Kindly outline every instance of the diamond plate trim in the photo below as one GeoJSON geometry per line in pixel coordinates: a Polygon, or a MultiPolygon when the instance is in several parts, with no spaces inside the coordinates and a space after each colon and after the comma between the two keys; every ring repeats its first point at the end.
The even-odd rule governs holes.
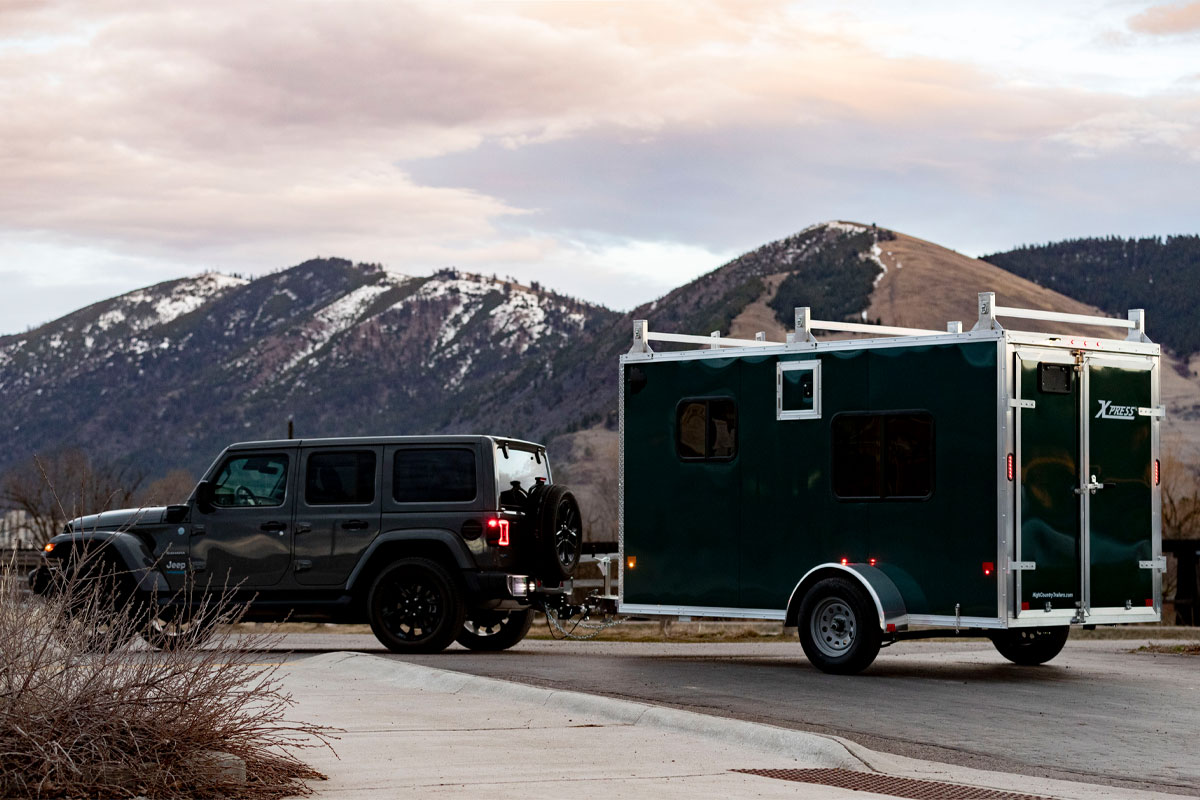
{"type": "Polygon", "coordinates": [[[1046,797],[940,782],[889,776],[843,769],[814,768],[810,769],[736,769],[732,772],[790,781],[817,784],[914,800],[1054,800],[1046,797]]]}

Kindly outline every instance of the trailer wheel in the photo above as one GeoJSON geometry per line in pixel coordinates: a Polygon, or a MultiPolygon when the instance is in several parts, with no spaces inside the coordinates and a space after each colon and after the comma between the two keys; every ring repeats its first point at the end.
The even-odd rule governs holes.
{"type": "Polygon", "coordinates": [[[1011,629],[992,632],[989,637],[1000,654],[1013,663],[1024,666],[1034,666],[1046,663],[1058,655],[1064,647],[1071,629],[1067,626],[1059,626],[1050,628],[1037,628],[1011,629]]]}
{"type": "Polygon", "coordinates": [[[373,581],[368,597],[368,616],[371,627],[378,640],[394,653],[430,653],[442,651],[452,642],[464,624],[465,610],[461,594],[453,577],[442,565],[429,559],[412,557],[399,559],[384,568],[373,581]]]}
{"type": "Polygon", "coordinates": [[[524,639],[531,627],[533,620],[533,612],[528,609],[508,611],[485,611],[473,612],[466,621],[456,637],[456,641],[461,645],[471,650],[493,652],[509,649],[524,639]]]}
{"type": "Polygon", "coordinates": [[[805,596],[800,607],[798,631],[802,646],[809,661],[821,671],[833,674],[855,674],[867,668],[875,660],[881,645],[881,634],[874,605],[861,588],[845,579],[833,577],[821,581],[814,585],[805,596]]]}

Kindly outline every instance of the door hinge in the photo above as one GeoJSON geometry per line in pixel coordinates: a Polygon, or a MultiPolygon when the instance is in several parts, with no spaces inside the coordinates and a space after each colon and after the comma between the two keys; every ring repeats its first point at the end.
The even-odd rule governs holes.
{"type": "Polygon", "coordinates": [[[1137,412],[1139,416],[1148,416],[1154,418],[1165,418],[1166,414],[1166,410],[1165,406],[1158,406],[1154,407],[1138,407],[1137,412]]]}
{"type": "Polygon", "coordinates": [[[1031,571],[1036,570],[1036,561],[1012,561],[1009,568],[1014,571],[1031,571]]]}
{"type": "Polygon", "coordinates": [[[295,561],[294,571],[298,572],[307,570],[312,568],[312,564],[311,560],[305,559],[299,559],[295,561]]]}
{"type": "Polygon", "coordinates": [[[1150,560],[1139,560],[1139,569],[1147,569],[1161,571],[1165,571],[1167,568],[1166,556],[1160,556],[1150,560]]]}
{"type": "Polygon", "coordinates": [[[1034,409],[1036,406],[1036,401],[1028,399],[1018,399],[1014,398],[1009,400],[1009,406],[1013,408],[1022,409],[1034,409]]]}

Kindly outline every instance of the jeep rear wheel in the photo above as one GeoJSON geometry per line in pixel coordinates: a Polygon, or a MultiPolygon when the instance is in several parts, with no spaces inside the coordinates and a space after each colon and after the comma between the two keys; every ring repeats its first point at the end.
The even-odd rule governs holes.
{"type": "Polygon", "coordinates": [[[442,651],[452,642],[463,626],[465,611],[460,591],[453,577],[440,563],[424,558],[403,558],[385,567],[373,581],[368,597],[368,616],[374,635],[393,653],[429,653],[442,651]]]}
{"type": "Polygon", "coordinates": [[[511,648],[525,638],[533,623],[533,612],[528,609],[508,611],[473,611],[456,637],[456,642],[469,649],[479,651],[499,651],[511,648]]]}

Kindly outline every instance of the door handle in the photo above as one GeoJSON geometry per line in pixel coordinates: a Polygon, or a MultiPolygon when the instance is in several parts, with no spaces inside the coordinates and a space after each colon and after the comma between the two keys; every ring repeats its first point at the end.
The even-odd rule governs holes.
{"type": "Polygon", "coordinates": [[[287,527],[286,523],[275,521],[269,521],[260,525],[260,530],[267,532],[278,532],[282,533],[287,527]]]}
{"type": "Polygon", "coordinates": [[[311,524],[301,522],[296,525],[294,532],[297,534],[307,533],[312,531],[312,527],[311,524]]]}
{"type": "Polygon", "coordinates": [[[342,523],[341,527],[346,530],[364,530],[368,528],[369,524],[366,520],[350,520],[342,523]]]}

